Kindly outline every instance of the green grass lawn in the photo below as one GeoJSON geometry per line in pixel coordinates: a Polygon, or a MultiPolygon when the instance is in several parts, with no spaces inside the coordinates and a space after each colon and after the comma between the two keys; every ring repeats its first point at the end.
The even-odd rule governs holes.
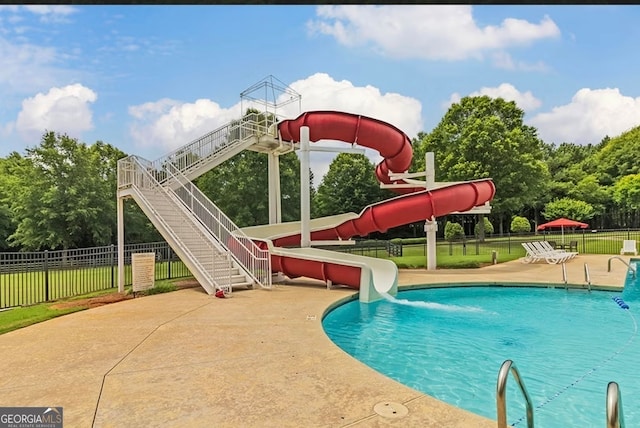
{"type": "MultiPolygon", "coordinates": [[[[8,332],[71,313],[87,309],[89,307],[81,305],[64,308],[60,308],[54,307],[61,303],[77,301],[116,293],[118,291],[113,289],[109,289],[60,300],[32,305],[13,308],[0,311],[0,335],[8,332]]],[[[154,288],[145,291],[142,295],[150,295],[174,291],[178,289],[175,283],[178,279],[156,281],[154,288]]],[[[131,293],[131,287],[127,287],[124,293],[131,293]]]]}
{"type": "MultiPolygon", "coordinates": [[[[97,291],[108,289],[112,290],[117,287],[117,268],[109,266],[100,266],[102,267],[67,269],[62,270],[52,269],[47,272],[41,271],[0,274],[0,308],[24,305],[29,305],[48,300],[55,300],[72,296],[81,295],[97,291]]],[[[171,261],[172,277],[190,275],[188,270],[181,261],[171,261]]],[[[155,265],[155,277],[161,279],[168,277],[169,262],[160,262],[155,265]]],[[[125,265],[125,284],[131,284],[131,265],[125,265]]]]}

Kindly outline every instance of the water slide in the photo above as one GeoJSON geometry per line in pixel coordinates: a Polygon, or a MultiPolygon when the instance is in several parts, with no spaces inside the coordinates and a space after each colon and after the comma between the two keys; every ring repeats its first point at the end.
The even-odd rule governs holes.
{"type": "MultiPolygon", "coordinates": [[[[462,212],[484,204],[492,199],[495,193],[495,187],[490,179],[444,184],[437,188],[425,191],[423,187],[411,187],[394,189],[400,196],[365,207],[360,214],[348,213],[310,220],[311,241],[342,240],[357,236],[364,236],[372,232],[385,232],[390,228],[445,215],[454,212],[462,212]]],[[[289,246],[299,246],[301,241],[300,222],[289,222],[278,224],[243,228],[245,234],[271,250],[272,270],[294,278],[302,276],[348,286],[360,290],[360,301],[370,301],[378,298],[377,292],[390,293],[397,289],[397,266],[391,261],[312,248],[282,248],[289,246]]],[[[404,183],[400,180],[392,181],[388,173],[400,173],[408,171],[412,157],[412,149],[409,137],[395,126],[369,117],[336,111],[314,111],[304,113],[295,119],[282,121],[278,126],[282,141],[300,141],[300,127],[309,126],[310,141],[334,140],[366,147],[377,150],[384,159],[376,168],[376,176],[381,183],[404,183]]]]}

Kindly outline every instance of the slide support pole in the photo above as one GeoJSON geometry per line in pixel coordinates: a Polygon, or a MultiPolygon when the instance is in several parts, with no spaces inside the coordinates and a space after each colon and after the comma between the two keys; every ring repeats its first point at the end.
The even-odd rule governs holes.
{"type": "Polygon", "coordinates": [[[300,193],[301,197],[301,241],[300,245],[302,248],[311,246],[310,229],[310,175],[309,170],[310,166],[309,127],[303,125],[300,129],[300,165],[301,189],[300,193]]]}

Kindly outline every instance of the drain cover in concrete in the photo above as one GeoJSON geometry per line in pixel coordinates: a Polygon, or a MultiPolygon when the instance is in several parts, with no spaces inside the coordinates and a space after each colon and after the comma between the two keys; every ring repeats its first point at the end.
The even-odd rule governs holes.
{"type": "Polygon", "coordinates": [[[381,416],[391,418],[398,418],[406,416],[408,413],[408,408],[400,403],[392,402],[382,402],[374,405],[374,411],[381,416]]]}

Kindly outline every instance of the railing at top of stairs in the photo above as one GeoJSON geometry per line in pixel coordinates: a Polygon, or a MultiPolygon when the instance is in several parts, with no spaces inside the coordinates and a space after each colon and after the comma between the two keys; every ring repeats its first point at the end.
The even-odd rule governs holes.
{"type": "Polygon", "coordinates": [[[269,251],[260,248],[202,192],[176,168],[171,164],[165,164],[163,170],[167,176],[167,181],[174,180],[180,183],[180,186],[164,186],[168,188],[174,188],[173,192],[220,244],[230,252],[232,256],[262,288],[271,288],[272,284],[271,269],[271,260],[269,251]]]}
{"type": "Polygon", "coordinates": [[[206,162],[212,155],[221,152],[230,147],[233,143],[246,140],[251,137],[265,135],[272,133],[274,137],[278,134],[274,126],[277,118],[261,113],[250,113],[239,119],[231,122],[194,140],[179,148],[151,162],[152,167],[159,171],[166,164],[171,164],[183,173],[191,170],[206,162]]]}

